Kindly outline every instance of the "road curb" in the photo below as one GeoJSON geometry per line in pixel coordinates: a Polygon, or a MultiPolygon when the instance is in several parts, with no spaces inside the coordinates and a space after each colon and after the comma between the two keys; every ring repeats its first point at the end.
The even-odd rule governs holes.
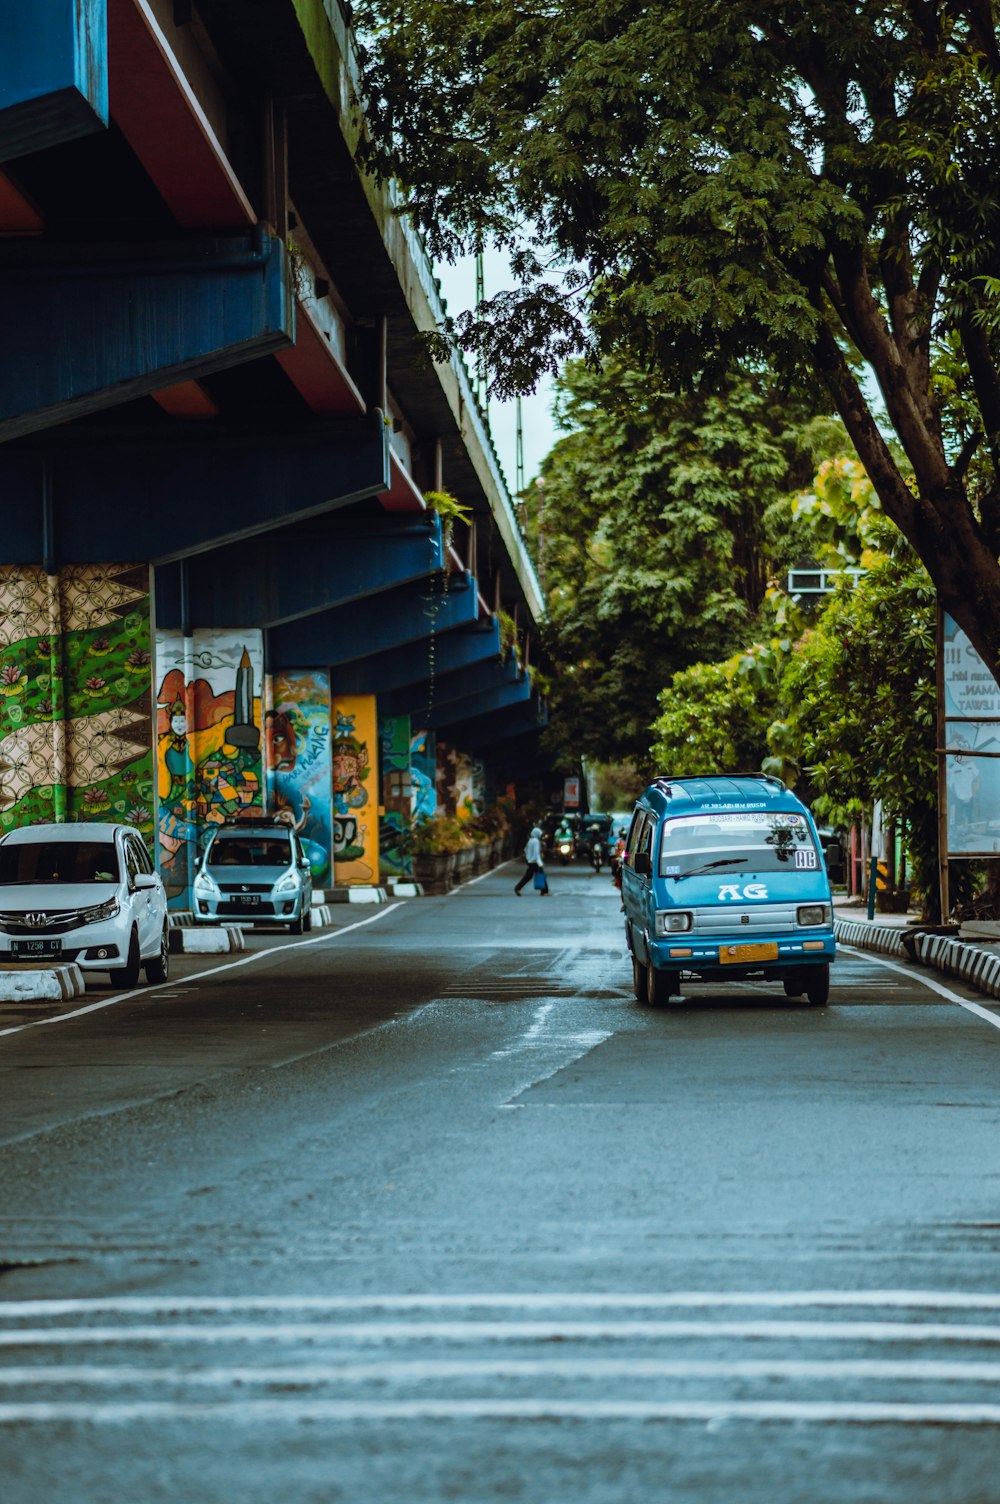
{"type": "Polygon", "coordinates": [[[236,926],[207,926],[195,928],[179,928],[169,930],[169,948],[171,953],[200,954],[221,954],[246,951],[246,943],[243,931],[236,926]]]}
{"type": "MultiPolygon", "coordinates": [[[[997,949],[939,934],[917,933],[909,938],[917,960],[922,965],[962,980],[990,997],[1000,998],[1000,953],[997,949]]],[[[837,941],[908,960],[907,951],[903,944],[903,932],[897,927],[873,925],[863,921],[835,920],[834,928],[837,941]]]]}
{"type": "Polygon", "coordinates": [[[85,983],[82,970],[74,963],[50,967],[24,967],[0,971],[0,1002],[11,1002],[22,1003],[62,1001],[84,995],[85,983]]]}
{"type": "Polygon", "coordinates": [[[337,903],[368,904],[380,904],[388,902],[388,895],[385,888],[372,885],[357,885],[353,886],[337,888],[326,890],[325,895],[326,905],[337,903]]]}
{"type": "Polygon", "coordinates": [[[836,939],[841,942],[904,959],[906,955],[902,940],[902,934],[898,927],[890,926],[882,926],[862,921],[835,919],[834,928],[836,939]]]}
{"type": "Polygon", "coordinates": [[[169,929],[193,927],[194,923],[194,915],[193,911],[178,911],[169,912],[167,918],[169,929]]]}

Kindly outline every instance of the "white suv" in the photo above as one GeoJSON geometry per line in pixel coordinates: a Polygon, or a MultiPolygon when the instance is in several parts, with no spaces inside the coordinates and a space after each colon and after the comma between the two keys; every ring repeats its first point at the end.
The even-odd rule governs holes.
{"type": "Polygon", "coordinates": [[[0,840],[0,963],[11,960],[75,962],[86,972],[107,970],[114,986],[135,987],[143,967],[150,984],[167,981],[169,964],[166,893],[142,840],[133,827],[108,823],[41,824],[14,829],[0,840]]]}
{"type": "Polygon", "coordinates": [[[212,835],[193,883],[195,921],[209,923],[232,918],[272,925],[283,925],[299,935],[311,928],[312,885],[309,861],[294,832],[280,822],[242,820],[218,828],[212,835]]]}

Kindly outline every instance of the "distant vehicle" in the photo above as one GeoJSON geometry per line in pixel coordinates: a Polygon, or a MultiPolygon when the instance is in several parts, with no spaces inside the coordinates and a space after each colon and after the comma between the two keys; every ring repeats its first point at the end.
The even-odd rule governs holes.
{"type": "Polygon", "coordinates": [[[10,831],[0,842],[0,960],[75,962],[84,972],[107,971],[114,986],[135,987],[143,968],[149,983],[167,982],[169,969],[166,893],[141,836],[132,826],[99,822],[31,825],[10,831]]]}
{"type": "Polygon", "coordinates": [[[811,1004],[824,1005],[829,997],[830,964],[835,954],[831,889],[817,830],[809,811],[781,781],[760,774],[728,777],[658,778],[644,791],[635,808],[621,875],[627,944],[632,957],[635,994],[656,1006],[679,994],[682,974],[692,974],[703,980],[730,982],[747,978],[782,981],[787,997],[807,996],[811,1004]]]}
{"type": "Polygon", "coordinates": [[[589,863],[598,874],[609,859],[609,834],[611,822],[611,815],[595,812],[581,817],[576,838],[576,851],[578,856],[589,863]]]}
{"type": "Polygon", "coordinates": [[[212,835],[194,880],[195,920],[210,924],[226,917],[285,926],[298,935],[311,929],[312,882],[309,861],[294,831],[280,823],[241,821],[219,827],[212,835]]]}

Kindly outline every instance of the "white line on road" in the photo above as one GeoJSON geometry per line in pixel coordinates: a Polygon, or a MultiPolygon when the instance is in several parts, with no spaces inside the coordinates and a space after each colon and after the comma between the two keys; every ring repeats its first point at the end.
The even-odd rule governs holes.
{"type": "Polygon", "coordinates": [[[252,1343],[297,1342],[351,1342],[370,1345],[435,1341],[457,1343],[531,1341],[547,1342],[740,1338],[759,1340],[801,1340],[882,1343],[934,1342],[988,1345],[1000,1344],[1000,1326],[943,1323],[770,1321],[571,1321],[558,1322],[520,1321],[312,1323],[149,1326],[11,1328],[0,1333],[0,1348],[103,1345],[252,1343]]]}
{"type": "Polygon", "coordinates": [[[852,1291],[819,1289],[795,1291],[557,1292],[394,1293],[350,1296],[302,1295],[213,1296],[181,1295],[86,1297],[0,1301],[0,1319],[56,1317],[109,1314],[167,1315],[277,1312],[412,1311],[498,1309],[540,1310],[573,1309],[630,1310],[738,1308],[786,1309],[791,1308],[876,1308],[944,1310],[1000,1310],[1000,1292],[878,1289],[852,1291]]]}
{"type": "Polygon", "coordinates": [[[861,1359],[841,1360],[754,1359],[750,1360],[546,1359],[500,1359],[476,1360],[421,1360],[365,1363],[293,1364],[279,1366],[198,1368],[119,1365],[24,1365],[0,1369],[0,1387],[16,1387],[73,1385],[100,1388],[137,1384],[174,1385],[202,1388],[272,1384],[308,1385],[419,1382],[475,1378],[600,1380],[619,1379],[779,1379],[837,1381],[860,1380],[996,1384],[1000,1379],[1000,1363],[927,1360],[890,1361],[861,1359]]]}
{"type": "Polygon", "coordinates": [[[981,1018],[995,1028],[1000,1029],[1000,1016],[979,1004],[963,998],[946,986],[932,978],[866,951],[845,945],[839,947],[886,969],[899,973],[912,981],[916,981],[944,998],[981,1018]]]}
{"type": "Polygon", "coordinates": [[[83,1403],[29,1403],[0,1405],[0,1425],[71,1423],[85,1424],[175,1420],[218,1422],[353,1422],[487,1420],[584,1421],[692,1421],[702,1423],[727,1420],[821,1424],[995,1426],[1000,1422],[1000,1404],[840,1402],[816,1401],[576,1401],[528,1397],[524,1399],[495,1399],[375,1401],[240,1400],[220,1404],[147,1401],[98,1405],[83,1403]]]}
{"type": "MultiPolygon", "coordinates": [[[[379,908],[377,913],[338,930],[325,931],[313,937],[244,954],[236,961],[228,962],[184,978],[185,984],[191,984],[236,968],[251,964],[273,955],[332,941],[359,928],[375,922],[390,913],[401,911],[402,905],[379,908]]],[[[162,992],[169,995],[169,989],[177,984],[165,983],[131,990],[70,1011],[0,1030],[0,1038],[36,1028],[61,1024],[135,998],[144,999],[162,992]]]]}

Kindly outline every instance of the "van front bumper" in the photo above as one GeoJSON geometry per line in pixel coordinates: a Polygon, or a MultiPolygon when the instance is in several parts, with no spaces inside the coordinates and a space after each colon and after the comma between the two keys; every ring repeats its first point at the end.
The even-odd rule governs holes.
{"type": "Polygon", "coordinates": [[[737,936],[704,943],[692,935],[678,934],[667,939],[647,941],[649,957],[655,969],[693,972],[709,980],[734,979],[751,975],[766,978],[779,978],[790,970],[831,963],[835,957],[835,939],[832,929],[817,928],[800,934],[775,936],[755,936],[752,942],[737,936]]]}

